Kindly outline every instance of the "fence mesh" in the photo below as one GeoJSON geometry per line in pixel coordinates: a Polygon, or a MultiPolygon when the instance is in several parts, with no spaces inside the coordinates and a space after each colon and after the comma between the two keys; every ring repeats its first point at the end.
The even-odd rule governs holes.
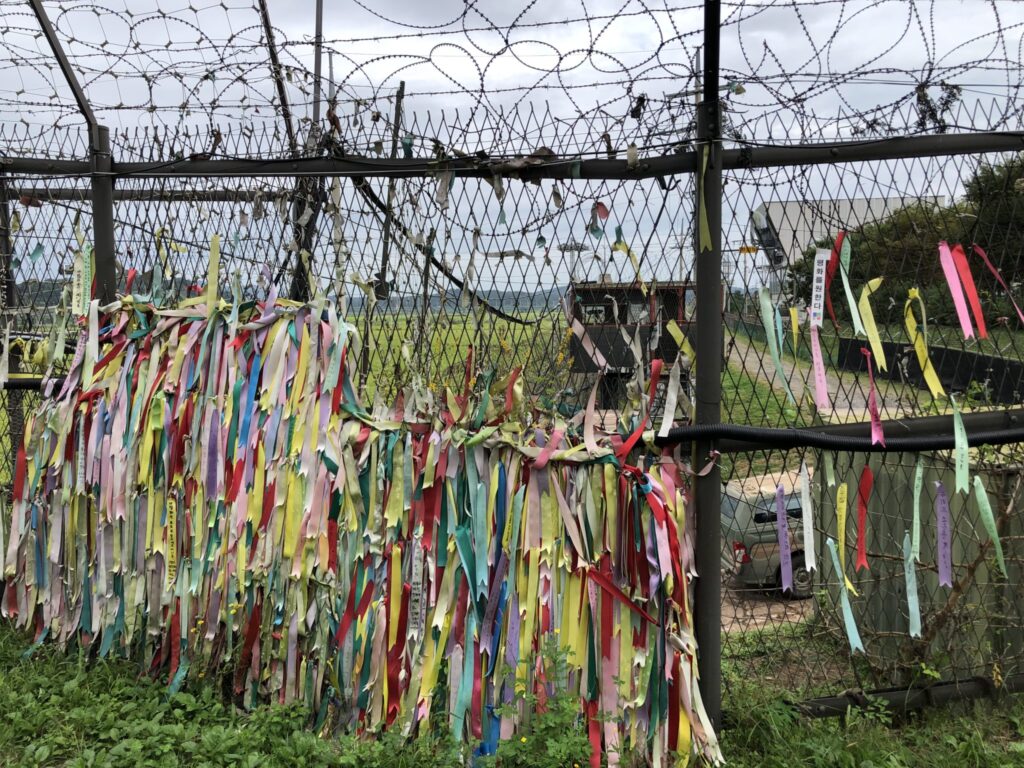
{"type": "MultiPolygon", "coordinates": [[[[474,369],[503,375],[517,366],[542,406],[571,418],[582,410],[601,369],[570,326],[579,319],[605,357],[598,406],[610,422],[631,396],[636,368],[680,352],[669,321],[694,338],[694,180],[690,174],[640,180],[578,178],[578,163],[592,158],[653,158],[694,149],[700,3],[656,10],[632,1],[613,13],[552,20],[528,3],[512,20],[489,20],[467,7],[439,25],[413,19],[404,25],[358,3],[361,22],[388,28],[327,38],[324,115],[312,121],[311,43],[274,28],[284,63],[275,77],[257,3],[223,3],[177,11],[124,6],[101,18],[91,3],[55,3],[54,22],[103,119],[111,123],[114,161],[150,163],[148,173],[116,176],[114,211],[118,290],[182,300],[205,287],[211,236],[221,236],[221,295],[290,294],[297,280],[345,301],[345,320],[361,330],[363,385],[371,396],[390,403],[414,377],[438,393],[461,382],[471,350],[474,369]],[[414,177],[293,176],[288,163],[308,157],[417,159],[437,164],[414,177]],[[571,168],[564,180],[521,181],[516,166],[497,166],[493,177],[450,177],[443,163],[460,157],[519,164],[560,161],[571,168]],[[197,177],[181,170],[206,157],[271,161],[257,176],[197,177]],[[627,47],[633,31],[645,53],[627,47]]],[[[1019,406],[1024,388],[1024,320],[1012,302],[1024,281],[1024,164],[1018,151],[727,170],[723,204],[723,422],[769,428],[870,422],[913,418],[1019,406]],[[831,280],[831,309],[820,328],[821,377],[808,324],[816,251],[843,252],[850,255],[831,280]],[[962,246],[986,325],[972,311],[967,339],[940,258],[939,243],[962,246]],[[944,392],[933,392],[924,369],[931,366],[944,392]],[[926,360],[914,343],[926,338],[926,360]]],[[[969,463],[991,502],[1006,568],[999,566],[974,489],[957,492],[953,452],[866,454],[757,450],[723,456],[723,671],[730,692],[755,680],[809,696],[985,675],[996,679],[1023,671],[1024,623],[1021,619],[1020,445],[970,450],[969,463]],[[840,538],[837,496],[846,485],[844,561],[864,654],[852,654],[841,609],[844,580],[829,559],[827,540],[840,538]],[[921,638],[911,638],[903,540],[917,529],[921,638]],[[793,542],[795,594],[783,595],[775,495],[781,485],[793,542]],[[951,586],[939,585],[937,481],[950,500],[951,586]],[[809,476],[814,530],[803,529],[800,467],[809,476]],[[865,568],[856,568],[860,503],[866,511],[865,568]],[[815,540],[815,571],[803,549],[815,540]]],[[[839,141],[870,145],[910,136],[1022,131],[1019,56],[1010,44],[1024,21],[1011,3],[967,3],[947,25],[975,13],[979,34],[952,46],[928,3],[726,3],[723,144],[749,158],[762,147],[839,141]],[[888,30],[859,60],[842,53],[867,25],[888,30]],[[907,44],[930,63],[919,70],[898,59],[907,44]]],[[[6,320],[22,340],[16,366],[37,374],[74,334],[58,309],[67,297],[75,250],[93,237],[89,178],[55,171],[0,175],[6,320]]],[[[25,116],[0,128],[3,158],[88,159],[90,146],[52,59],[22,5],[4,1],[1,105],[25,116]]],[[[12,439],[36,395],[8,392],[0,438],[0,481],[11,482],[12,439]]],[[[687,422],[694,360],[682,359],[681,399],[667,421],[687,422]]],[[[654,409],[660,427],[668,376],[654,409]]]]}

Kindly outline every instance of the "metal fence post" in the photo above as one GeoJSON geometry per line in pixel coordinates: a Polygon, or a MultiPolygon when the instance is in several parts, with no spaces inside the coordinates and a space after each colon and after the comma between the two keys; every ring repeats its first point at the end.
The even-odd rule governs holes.
{"type": "MultiPolygon", "coordinates": [[[[13,255],[13,241],[11,235],[11,197],[6,174],[0,170],[0,284],[0,316],[4,325],[9,323],[13,325],[16,321],[15,307],[17,302],[17,293],[15,287],[15,276],[12,263],[13,255]]],[[[6,409],[7,413],[10,456],[14,457],[22,442],[24,429],[23,391],[8,389],[6,393],[6,409]]],[[[20,369],[20,355],[11,354],[9,358],[9,373],[17,373],[20,369]]]]}
{"type": "Polygon", "coordinates": [[[92,192],[95,271],[97,295],[102,304],[111,303],[116,297],[116,282],[114,234],[112,164],[109,129],[99,124],[83,89],[48,17],[41,0],[29,0],[43,34],[48,42],[89,130],[90,165],[92,192]]]}
{"type": "MultiPolygon", "coordinates": [[[[695,265],[696,269],[696,345],[695,422],[700,425],[721,422],[721,383],[723,348],[721,268],[721,217],[722,173],[720,137],[719,72],[720,3],[716,0],[706,0],[704,10],[704,78],[703,99],[697,108],[698,170],[696,185],[695,265]]],[[[701,694],[708,716],[717,729],[721,722],[721,532],[720,527],[721,481],[720,468],[716,465],[706,475],[696,478],[694,498],[696,509],[695,558],[698,573],[694,598],[694,621],[697,644],[701,694]]],[[[694,467],[701,466],[714,449],[714,440],[697,440],[694,445],[694,467]]]]}
{"type": "Polygon", "coordinates": [[[101,304],[108,304],[116,299],[116,261],[114,229],[113,180],[111,173],[112,164],[109,131],[106,126],[95,125],[90,128],[90,144],[92,167],[92,198],[96,292],[101,304]]]}

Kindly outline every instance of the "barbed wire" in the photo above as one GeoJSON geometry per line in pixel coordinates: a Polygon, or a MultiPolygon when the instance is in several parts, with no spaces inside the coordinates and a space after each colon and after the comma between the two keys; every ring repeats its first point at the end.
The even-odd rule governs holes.
{"type": "MultiPolygon", "coordinates": [[[[560,155],[615,153],[634,143],[642,152],[662,153],[693,138],[703,3],[636,0],[584,4],[557,12],[534,0],[511,3],[471,3],[429,11],[412,7],[384,11],[360,0],[331,4],[325,19],[322,112],[342,127],[343,142],[354,154],[389,150],[398,89],[404,83],[402,132],[421,142],[495,154],[525,152],[547,145],[560,155]],[[441,108],[451,117],[437,130],[441,108]],[[516,117],[527,106],[532,121],[516,117]]],[[[980,0],[955,7],[889,0],[740,0],[723,4],[722,73],[730,139],[747,142],[885,136],[908,131],[945,132],[956,103],[996,102],[996,109],[976,110],[971,130],[998,129],[1020,110],[1022,8],[1004,0],[980,0]]],[[[47,4],[54,26],[97,114],[124,138],[139,129],[161,130],[168,135],[281,127],[281,104],[258,6],[253,0],[196,1],[172,8],[155,0],[64,0],[47,4]]],[[[28,5],[20,0],[0,0],[0,106],[26,123],[70,127],[81,122],[63,77],[28,5]]],[[[269,5],[284,94],[304,136],[312,134],[314,41],[310,16],[273,1],[269,5]]],[[[275,148],[260,140],[260,149],[287,156],[283,131],[275,148]]]]}

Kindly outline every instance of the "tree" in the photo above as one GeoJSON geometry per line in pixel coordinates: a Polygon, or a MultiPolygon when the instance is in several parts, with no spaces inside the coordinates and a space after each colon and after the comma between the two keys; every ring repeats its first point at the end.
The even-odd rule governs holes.
{"type": "MultiPolygon", "coordinates": [[[[871,301],[877,323],[901,324],[909,288],[918,287],[927,310],[929,323],[957,324],[955,310],[938,256],[939,241],[964,244],[986,316],[1015,316],[1008,297],[980,259],[971,253],[971,243],[978,243],[1011,284],[1024,277],[1024,157],[1017,155],[998,165],[980,163],[965,183],[964,198],[942,207],[929,202],[914,201],[883,219],[849,227],[846,236],[851,245],[850,280],[855,299],[859,299],[863,284],[877,276],[884,279],[871,301]]],[[[834,235],[815,243],[791,269],[793,296],[809,304],[815,248],[833,248],[834,235]]],[[[838,273],[831,286],[832,303],[841,322],[850,316],[840,277],[838,273]]]]}

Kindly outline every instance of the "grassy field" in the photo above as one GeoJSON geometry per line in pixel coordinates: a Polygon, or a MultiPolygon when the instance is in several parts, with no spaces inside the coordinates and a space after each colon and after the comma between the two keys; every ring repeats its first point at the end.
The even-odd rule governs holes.
{"type": "MultiPolygon", "coordinates": [[[[307,712],[300,707],[264,706],[246,715],[225,704],[212,686],[194,688],[168,697],[163,686],[139,676],[137,666],[123,661],[96,661],[46,645],[27,657],[28,640],[0,621],[0,709],[4,714],[4,727],[0,729],[0,765],[16,768],[226,767],[329,766],[340,768],[462,768],[466,763],[460,748],[445,736],[404,739],[397,735],[360,739],[344,736],[322,738],[312,732],[307,712]]],[[[720,734],[727,765],[740,767],[811,768],[876,766],[880,767],[991,768],[1024,765],[1024,701],[1017,698],[932,710],[896,722],[878,706],[852,713],[844,720],[804,720],[787,701],[787,691],[759,681],[733,681],[726,693],[727,728],[720,734]]],[[[515,742],[516,751],[501,763],[502,767],[587,765],[586,737],[581,724],[571,718],[559,734],[540,740],[541,716],[530,739],[515,742]]]]}
{"type": "Polygon", "coordinates": [[[500,377],[521,366],[532,391],[547,393],[555,385],[564,386],[568,347],[564,318],[557,312],[522,314],[525,324],[514,323],[487,313],[474,314],[466,313],[438,315],[435,311],[425,319],[407,314],[383,314],[374,316],[369,335],[363,318],[349,318],[348,322],[356,326],[363,341],[365,363],[361,369],[367,395],[371,399],[379,389],[385,400],[410,381],[414,373],[435,392],[441,392],[445,386],[461,388],[469,347],[473,346],[475,358],[484,369],[494,368],[496,376],[500,377]]]}

